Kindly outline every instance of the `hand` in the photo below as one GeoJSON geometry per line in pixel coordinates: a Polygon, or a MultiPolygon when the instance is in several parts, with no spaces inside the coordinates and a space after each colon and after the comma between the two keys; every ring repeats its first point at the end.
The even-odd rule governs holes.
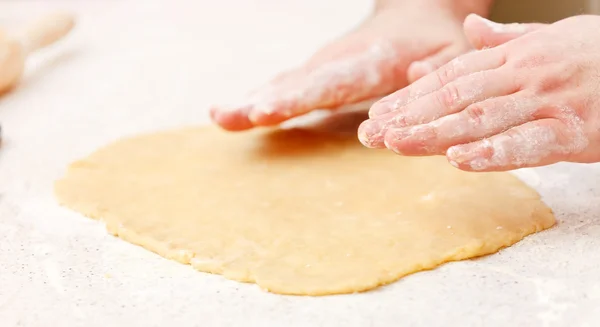
{"type": "MultiPolygon", "coordinates": [[[[600,16],[579,16],[566,19],[545,27],[522,25],[522,32],[534,31],[495,47],[463,55],[411,85],[383,99],[371,107],[369,114],[370,118],[359,127],[359,137],[366,146],[377,148],[387,148],[399,154],[412,156],[445,155],[451,163],[460,169],[468,171],[499,171],[546,165],[562,161],[589,163],[600,161],[600,35],[600,16]]],[[[473,15],[466,19],[465,29],[471,31],[466,34],[476,35],[477,27],[486,24],[483,19],[473,15]]],[[[486,34],[479,34],[475,39],[486,41],[486,34]]],[[[511,25],[514,36],[519,25],[511,25]]]]}
{"type": "Polygon", "coordinates": [[[419,0],[393,1],[394,5],[384,6],[376,11],[373,16],[352,32],[320,50],[302,66],[279,75],[266,85],[251,93],[245,102],[232,105],[218,105],[211,108],[211,118],[224,129],[235,131],[244,130],[259,126],[270,126],[317,109],[332,109],[386,95],[421,77],[471,48],[462,31],[462,21],[468,12],[460,8],[461,1],[419,0]]]}

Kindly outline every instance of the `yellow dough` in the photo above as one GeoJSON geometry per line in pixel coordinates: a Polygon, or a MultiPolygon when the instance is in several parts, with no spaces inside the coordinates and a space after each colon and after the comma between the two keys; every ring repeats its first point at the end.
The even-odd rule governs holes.
{"type": "Polygon", "coordinates": [[[364,291],[395,281],[408,274],[435,267],[445,262],[470,258],[492,253],[517,242],[529,234],[551,227],[556,222],[551,211],[535,192],[509,173],[465,173],[454,168],[442,157],[414,158],[399,157],[388,151],[369,150],[360,145],[355,136],[297,129],[230,133],[208,127],[176,130],[120,140],[71,165],[65,177],[56,183],[56,193],[62,204],[86,215],[104,221],[110,232],[132,243],[140,245],[167,258],[191,265],[200,271],[215,273],[237,281],[252,282],[269,291],[282,294],[321,295],[364,291]]]}

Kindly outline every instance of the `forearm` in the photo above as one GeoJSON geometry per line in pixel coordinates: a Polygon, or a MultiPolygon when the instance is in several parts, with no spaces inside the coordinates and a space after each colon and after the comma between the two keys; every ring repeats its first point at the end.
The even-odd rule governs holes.
{"type": "Polygon", "coordinates": [[[438,6],[452,9],[457,15],[465,16],[471,13],[474,13],[484,17],[488,16],[494,0],[375,0],[375,11],[378,11],[386,9],[391,9],[405,5],[408,2],[415,2],[425,3],[431,6],[438,6]]]}

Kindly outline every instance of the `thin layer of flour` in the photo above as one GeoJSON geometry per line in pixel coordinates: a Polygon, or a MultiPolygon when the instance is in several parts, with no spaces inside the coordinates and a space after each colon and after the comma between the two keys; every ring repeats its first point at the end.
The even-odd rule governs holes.
{"type": "Polygon", "coordinates": [[[483,22],[495,33],[499,34],[508,33],[521,34],[526,33],[528,29],[527,25],[518,23],[503,24],[494,22],[490,20],[480,17],[483,22]]]}
{"type": "Polygon", "coordinates": [[[278,114],[291,116],[309,106],[319,105],[326,106],[337,103],[352,103],[365,100],[375,87],[381,86],[386,73],[385,67],[390,66],[390,61],[397,60],[398,55],[396,50],[391,43],[384,41],[376,41],[370,48],[353,56],[321,65],[317,68],[304,71],[301,78],[292,81],[276,79],[259,88],[248,96],[235,103],[219,106],[220,110],[227,111],[235,111],[245,108],[251,108],[251,113],[268,115],[277,112],[278,114]]]}
{"type": "Polygon", "coordinates": [[[492,154],[491,158],[481,157],[473,158],[469,164],[473,170],[484,170],[502,166],[530,167],[538,164],[552,156],[561,157],[580,153],[588,146],[589,141],[584,132],[582,120],[571,108],[562,108],[560,118],[567,130],[563,132],[556,130],[556,125],[539,124],[533,123],[526,127],[520,128],[519,133],[503,133],[481,141],[480,149],[474,151],[482,154],[481,149],[491,150],[492,154]],[[562,139],[560,135],[567,135],[568,139],[562,139]]]}
{"type": "MultiPolygon", "coordinates": [[[[359,139],[367,146],[374,147],[383,140],[385,146],[390,147],[385,142],[385,134],[392,128],[407,128],[402,136],[413,138],[422,137],[416,141],[427,141],[428,135],[422,132],[431,129],[435,132],[446,120],[462,120],[462,117],[455,115],[444,116],[450,111],[457,111],[466,106],[472,104],[482,97],[485,82],[483,74],[473,74],[457,80],[452,87],[445,87],[438,91],[423,95],[424,91],[417,89],[413,92],[409,92],[407,97],[400,97],[392,103],[388,119],[375,118],[371,120],[369,128],[364,128],[359,131],[359,139]],[[443,108],[438,105],[438,99],[442,99],[447,106],[443,108]]],[[[459,129],[465,131],[467,127],[459,129]]]]}

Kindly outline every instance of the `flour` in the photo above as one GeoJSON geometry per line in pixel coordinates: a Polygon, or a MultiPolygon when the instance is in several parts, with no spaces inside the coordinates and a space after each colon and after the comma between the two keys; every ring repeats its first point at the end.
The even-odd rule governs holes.
{"type": "MultiPolygon", "coordinates": [[[[560,119],[566,126],[542,124],[538,123],[520,129],[519,133],[503,133],[481,141],[479,146],[471,150],[471,153],[478,153],[479,156],[465,160],[473,170],[485,170],[508,166],[519,167],[529,167],[537,165],[552,156],[562,157],[582,152],[590,142],[583,131],[583,122],[571,108],[561,108],[560,119]],[[558,129],[557,128],[566,128],[565,134],[569,135],[567,140],[561,139],[558,129]],[[491,153],[491,157],[487,157],[482,153],[491,153]]],[[[459,147],[451,147],[446,154],[451,158],[457,158],[465,155],[459,147]]]]}
{"type": "MultiPolygon", "coordinates": [[[[438,134],[445,138],[454,138],[465,135],[469,132],[473,132],[473,126],[481,125],[470,117],[466,121],[464,115],[451,113],[458,111],[481,98],[483,93],[484,77],[481,73],[471,77],[458,80],[452,89],[442,89],[444,99],[447,108],[431,105],[438,96],[434,93],[428,96],[420,98],[421,102],[416,102],[405,111],[400,111],[394,116],[386,121],[381,119],[371,121],[368,130],[362,128],[359,133],[359,138],[363,144],[371,147],[378,143],[385,135],[390,127],[403,127],[413,123],[419,124],[403,130],[401,132],[395,131],[395,139],[408,138],[423,143],[422,149],[428,152],[436,150],[436,145],[427,146],[430,141],[435,141],[438,134]],[[450,135],[438,132],[443,125],[445,131],[452,131],[450,135]],[[451,115],[443,116],[449,113],[451,115]]],[[[395,101],[391,110],[398,105],[400,100],[395,101]]],[[[488,125],[492,123],[484,123],[488,125]]]]}
{"type": "MultiPolygon", "coordinates": [[[[462,58],[461,57],[457,57],[453,59],[448,63],[449,70],[450,69],[453,73],[458,72],[462,72],[466,70],[466,65],[462,58]]],[[[456,74],[455,74],[456,76],[458,75],[456,74]]],[[[446,81],[449,82],[451,81],[446,81]]]]}
{"type": "Polygon", "coordinates": [[[523,24],[516,23],[508,24],[502,24],[494,22],[479,16],[480,20],[485,23],[487,27],[489,27],[494,33],[501,34],[509,34],[507,33],[522,34],[528,32],[527,25],[523,24]]]}
{"type": "Polygon", "coordinates": [[[421,201],[430,201],[434,200],[435,196],[434,192],[431,192],[421,197],[421,201]]]}
{"type": "MultiPolygon", "coordinates": [[[[440,96],[435,92],[420,98],[418,103],[415,98],[421,96],[423,92],[419,91],[414,93],[415,99],[408,99],[408,105],[412,102],[412,106],[403,111],[394,108],[398,105],[395,101],[391,111],[399,111],[397,115],[392,118],[394,126],[402,127],[411,123],[416,124],[429,124],[422,126],[418,125],[410,129],[407,136],[412,136],[412,134],[423,132],[424,128],[430,129],[435,129],[445,122],[451,120],[455,123],[460,123],[464,118],[457,115],[447,115],[461,110],[465,107],[476,102],[481,98],[484,91],[485,80],[483,74],[473,74],[466,78],[460,78],[453,84],[452,88],[446,87],[440,90],[444,103],[447,106],[443,108],[432,104],[438,103],[436,99],[440,96]]],[[[465,127],[460,129],[463,130],[468,129],[465,127]]]]}
{"type": "Polygon", "coordinates": [[[247,108],[249,112],[249,118],[253,120],[262,115],[270,115],[276,113],[283,116],[294,116],[302,113],[311,107],[316,106],[328,107],[337,103],[351,103],[363,100],[372,93],[373,89],[382,85],[390,66],[390,61],[397,60],[398,56],[397,52],[389,42],[379,41],[366,50],[348,58],[333,61],[319,66],[313,70],[301,68],[293,74],[299,74],[297,78],[283,79],[276,79],[252,93],[244,99],[232,104],[220,106],[218,110],[229,111],[235,111],[247,108]]]}
{"type": "MultiPolygon", "coordinates": [[[[403,139],[408,140],[412,143],[418,143],[418,147],[422,152],[432,154],[438,152],[438,145],[436,141],[438,137],[435,129],[428,124],[424,125],[418,125],[405,129],[398,131],[392,131],[394,139],[398,140],[403,139]]],[[[394,148],[393,150],[397,153],[401,152],[394,148]]],[[[388,146],[386,142],[386,146],[388,146]]]]}
{"type": "Polygon", "coordinates": [[[397,98],[393,103],[391,107],[391,112],[395,112],[396,111],[400,108],[401,98],[397,98]]]}
{"type": "Polygon", "coordinates": [[[399,126],[398,122],[392,119],[387,121],[381,120],[374,120],[369,122],[369,128],[360,128],[358,132],[358,138],[361,143],[366,146],[372,148],[376,148],[382,141],[386,146],[384,137],[389,128],[393,126],[399,126]]]}
{"type": "Polygon", "coordinates": [[[484,85],[489,84],[489,81],[485,78],[486,76],[482,73],[475,73],[463,78],[459,78],[455,83],[455,86],[459,91],[456,96],[456,103],[462,107],[467,104],[472,104],[478,101],[480,101],[484,92],[484,85]]]}
{"type": "Polygon", "coordinates": [[[414,87],[415,83],[414,85],[409,86],[383,98],[377,103],[375,103],[369,112],[369,118],[372,119],[389,113],[398,111],[405,106],[427,94],[428,93],[420,89],[414,87]]]}

